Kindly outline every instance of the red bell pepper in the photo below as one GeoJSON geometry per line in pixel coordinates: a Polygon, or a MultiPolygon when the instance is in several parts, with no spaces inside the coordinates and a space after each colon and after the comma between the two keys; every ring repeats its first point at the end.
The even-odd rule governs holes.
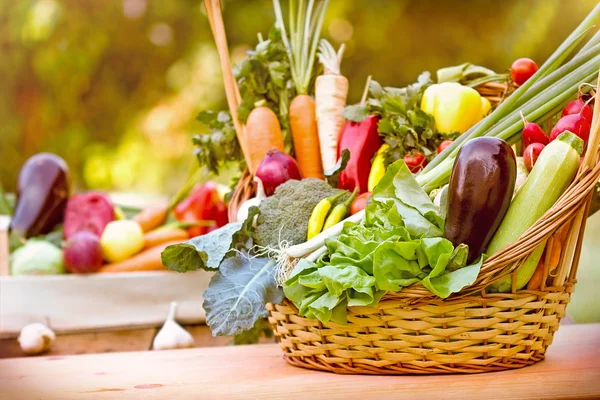
{"type": "Polygon", "coordinates": [[[352,192],[356,187],[360,194],[364,193],[368,191],[368,179],[373,158],[383,143],[382,139],[379,135],[378,130],[379,117],[372,115],[360,122],[354,122],[348,121],[345,125],[340,137],[338,148],[338,160],[344,148],[350,150],[350,159],[346,167],[340,175],[339,180],[338,187],[352,192]]]}
{"type": "Polygon", "coordinates": [[[196,185],[191,191],[188,197],[176,206],[173,211],[176,219],[180,221],[193,222],[213,223],[212,225],[206,226],[194,226],[188,229],[190,237],[199,236],[215,230],[227,224],[228,218],[227,206],[220,197],[217,189],[217,185],[213,182],[208,182],[196,185]]]}

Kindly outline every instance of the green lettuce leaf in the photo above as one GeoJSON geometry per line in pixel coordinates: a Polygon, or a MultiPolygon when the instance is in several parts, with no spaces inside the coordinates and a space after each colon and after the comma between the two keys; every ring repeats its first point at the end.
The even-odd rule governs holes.
{"type": "Polygon", "coordinates": [[[222,262],[217,273],[212,277],[209,287],[204,293],[203,307],[206,312],[206,321],[214,336],[220,335],[233,336],[253,328],[258,320],[267,316],[268,312],[265,305],[269,303],[279,304],[283,299],[283,293],[277,285],[275,277],[275,263],[271,260],[264,258],[255,258],[242,251],[238,256],[228,258],[222,262]]]}

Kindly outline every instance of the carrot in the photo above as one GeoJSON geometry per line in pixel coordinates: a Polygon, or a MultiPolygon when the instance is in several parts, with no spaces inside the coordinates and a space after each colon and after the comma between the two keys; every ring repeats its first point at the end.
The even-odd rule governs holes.
{"type": "Polygon", "coordinates": [[[162,252],[167,246],[175,244],[181,243],[181,239],[174,241],[167,242],[143,251],[126,260],[105,265],[97,272],[102,273],[129,272],[162,270],[167,269],[162,265],[161,254],[162,252]]]}
{"type": "Polygon", "coordinates": [[[168,204],[165,202],[161,202],[160,204],[156,204],[149,206],[145,208],[131,219],[138,223],[142,229],[143,232],[147,232],[159,226],[166,220],[168,211],[168,204]]]}
{"type": "Polygon", "coordinates": [[[249,115],[246,122],[246,134],[245,138],[247,142],[247,147],[249,154],[250,165],[248,166],[251,172],[255,172],[268,151],[274,149],[284,152],[284,144],[283,137],[278,119],[274,112],[267,107],[260,106],[253,109],[249,115]]]}
{"type": "Polygon", "coordinates": [[[301,172],[304,178],[323,178],[323,170],[321,162],[319,141],[315,107],[315,102],[309,95],[300,95],[295,97],[290,106],[289,114],[290,124],[295,153],[301,172]]]}
{"type": "Polygon", "coordinates": [[[315,84],[316,117],[318,126],[318,133],[323,170],[327,170],[335,166],[337,162],[337,153],[339,138],[345,122],[345,118],[342,115],[346,102],[348,91],[348,79],[341,74],[340,69],[340,65],[344,49],[343,43],[337,54],[330,43],[322,38],[319,48],[319,58],[324,67],[324,74],[317,77],[315,84]]]}
{"type": "Polygon", "coordinates": [[[315,103],[313,99],[308,95],[313,76],[315,58],[328,2],[290,2],[289,19],[290,23],[288,35],[281,7],[280,0],[273,0],[276,22],[276,26],[281,32],[282,39],[290,64],[291,76],[296,89],[297,95],[290,104],[289,111],[289,119],[296,158],[304,177],[323,178],[315,103]],[[297,4],[296,10],[293,5],[297,4]]]}
{"type": "Polygon", "coordinates": [[[163,243],[173,241],[184,241],[189,239],[189,235],[187,231],[183,229],[175,228],[168,228],[166,227],[153,230],[149,232],[144,235],[144,248],[146,249],[151,248],[163,243]]]}
{"type": "Polygon", "coordinates": [[[534,272],[527,285],[527,289],[530,290],[536,290],[540,288],[542,281],[544,273],[544,260],[542,259],[539,263],[534,272]]]}

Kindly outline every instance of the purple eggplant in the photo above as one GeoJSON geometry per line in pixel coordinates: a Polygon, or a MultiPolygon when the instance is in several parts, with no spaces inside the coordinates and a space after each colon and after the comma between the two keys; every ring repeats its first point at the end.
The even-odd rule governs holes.
{"type": "Polygon", "coordinates": [[[512,198],[517,171],[515,154],[510,145],[501,139],[492,137],[480,137],[467,142],[461,149],[458,154],[452,170],[448,191],[448,208],[445,226],[445,237],[456,246],[463,243],[469,246],[468,263],[473,262],[479,257],[486,247],[506,214],[512,198]]]}
{"type": "Polygon", "coordinates": [[[69,174],[66,162],[59,156],[49,153],[39,153],[28,159],[20,171],[17,186],[17,200],[14,213],[11,219],[10,230],[19,237],[26,238],[48,233],[58,224],[62,222],[70,190],[69,174]]]}

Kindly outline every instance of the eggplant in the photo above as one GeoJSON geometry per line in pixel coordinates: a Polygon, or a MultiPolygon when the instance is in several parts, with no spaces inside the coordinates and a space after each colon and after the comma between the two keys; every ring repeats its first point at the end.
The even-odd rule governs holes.
{"type": "Polygon", "coordinates": [[[468,264],[474,262],[484,251],[503,219],[509,207],[513,194],[517,171],[515,154],[510,145],[501,139],[493,137],[480,137],[467,142],[461,149],[458,154],[452,170],[448,191],[448,208],[445,226],[445,237],[456,246],[462,243],[469,246],[468,264]]]}
{"type": "Polygon", "coordinates": [[[27,238],[51,232],[57,224],[62,222],[65,212],[67,202],[70,192],[69,172],[66,162],[60,157],[51,153],[38,153],[28,159],[20,171],[17,186],[17,200],[9,228],[11,232],[21,238],[27,238]]]}

